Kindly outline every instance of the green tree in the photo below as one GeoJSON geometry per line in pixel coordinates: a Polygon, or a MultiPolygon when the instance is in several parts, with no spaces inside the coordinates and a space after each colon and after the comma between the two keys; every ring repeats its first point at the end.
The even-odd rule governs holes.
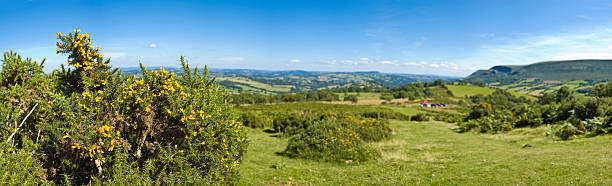
{"type": "Polygon", "coordinates": [[[358,96],[354,95],[347,95],[344,97],[344,101],[351,101],[353,103],[357,103],[358,101],[358,96]]]}

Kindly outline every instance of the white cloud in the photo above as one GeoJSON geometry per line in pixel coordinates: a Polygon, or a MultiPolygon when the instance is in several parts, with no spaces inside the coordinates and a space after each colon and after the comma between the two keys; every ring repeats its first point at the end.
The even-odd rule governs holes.
{"type": "Polygon", "coordinates": [[[378,62],[383,65],[388,65],[399,66],[399,64],[395,63],[397,62],[387,60],[383,60],[383,61],[378,62]]]}
{"type": "Polygon", "coordinates": [[[149,46],[147,47],[152,48],[156,48],[159,46],[156,44],[149,44],[149,46]]]}
{"type": "Polygon", "coordinates": [[[242,57],[221,57],[223,58],[218,58],[218,60],[226,62],[240,62],[246,60],[242,57]]]}
{"type": "Polygon", "coordinates": [[[299,59],[291,59],[290,62],[295,63],[300,63],[303,61],[299,59]]]}
{"type": "Polygon", "coordinates": [[[413,62],[406,62],[402,64],[405,64],[403,65],[414,66],[423,66],[421,64],[413,62]]]}
{"type": "Polygon", "coordinates": [[[358,65],[360,63],[352,60],[342,60],[341,63],[344,64],[358,65]]]}
{"type": "Polygon", "coordinates": [[[441,66],[437,64],[432,64],[434,63],[430,64],[429,63],[429,67],[434,68],[438,68],[441,66]]]}
{"type": "Polygon", "coordinates": [[[444,68],[452,70],[459,70],[459,66],[457,64],[451,63],[441,63],[439,66],[442,68],[444,68]]]}
{"type": "Polygon", "coordinates": [[[333,65],[337,64],[337,60],[333,59],[335,60],[331,60],[321,59],[320,58],[319,63],[330,64],[328,65],[333,65]]]}
{"type": "Polygon", "coordinates": [[[479,66],[473,66],[468,68],[467,69],[467,70],[476,71],[481,69],[481,67],[479,66]]]}
{"type": "Polygon", "coordinates": [[[487,44],[483,45],[468,57],[454,61],[463,64],[468,64],[476,66],[487,67],[498,65],[516,65],[529,64],[537,62],[555,60],[590,59],[612,59],[612,46],[609,38],[612,38],[612,29],[593,29],[585,31],[553,34],[549,35],[541,35],[519,34],[503,40],[492,42],[495,44],[487,44]]]}

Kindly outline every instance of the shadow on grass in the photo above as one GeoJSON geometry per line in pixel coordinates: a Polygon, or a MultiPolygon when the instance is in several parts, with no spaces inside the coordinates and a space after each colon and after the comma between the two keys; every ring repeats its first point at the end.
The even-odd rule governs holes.
{"type": "Polygon", "coordinates": [[[288,157],[292,158],[296,157],[291,155],[291,154],[284,152],[286,151],[282,151],[280,152],[275,152],[275,155],[280,156],[288,157]]]}
{"type": "Polygon", "coordinates": [[[278,138],[283,137],[283,134],[282,133],[278,133],[278,132],[272,129],[265,129],[262,131],[269,134],[273,134],[269,136],[272,137],[278,138]]]}

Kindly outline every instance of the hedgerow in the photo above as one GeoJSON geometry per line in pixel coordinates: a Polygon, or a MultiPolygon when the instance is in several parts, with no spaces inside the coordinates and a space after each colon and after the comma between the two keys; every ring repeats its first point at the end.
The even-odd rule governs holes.
{"type": "MultiPolygon", "coordinates": [[[[142,77],[123,76],[119,70],[109,66],[110,60],[101,56],[99,47],[92,47],[89,35],[76,30],[68,34],[58,33],[57,53],[67,55],[68,68],[63,65],[50,75],[42,73],[42,64],[21,57],[11,52],[5,53],[0,84],[0,97],[6,104],[0,106],[1,115],[0,136],[10,148],[23,149],[25,142],[33,142],[32,158],[38,160],[43,170],[40,177],[58,184],[78,184],[103,183],[124,184],[133,183],[146,184],[197,184],[232,183],[237,180],[238,168],[247,144],[242,126],[228,103],[228,94],[211,79],[206,68],[202,72],[190,69],[183,57],[179,58],[184,72],[178,75],[168,72],[161,68],[157,71],[142,67],[142,77]],[[22,120],[24,125],[16,125],[22,120]]],[[[2,150],[0,155],[8,151],[2,150]]]]}

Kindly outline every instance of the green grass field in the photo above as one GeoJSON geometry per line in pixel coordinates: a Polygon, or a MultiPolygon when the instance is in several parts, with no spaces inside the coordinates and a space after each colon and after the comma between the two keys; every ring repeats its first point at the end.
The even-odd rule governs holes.
{"type": "Polygon", "coordinates": [[[415,122],[391,121],[394,134],[391,139],[373,144],[382,152],[382,159],[356,164],[322,162],[284,157],[276,154],[284,150],[287,140],[265,132],[260,129],[249,129],[249,149],[241,165],[241,185],[297,184],[302,185],[412,185],[416,184],[439,185],[602,185],[612,183],[612,147],[611,135],[576,139],[569,141],[555,141],[543,135],[545,128],[529,129],[519,129],[507,134],[490,135],[486,134],[458,133],[451,130],[455,125],[441,122],[415,122]],[[523,147],[527,143],[532,147],[523,147]]]}
{"type": "MultiPolygon", "coordinates": [[[[494,92],[496,90],[492,88],[481,87],[472,85],[446,85],[448,89],[452,92],[454,96],[459,97],[472,96],[480,94],[485,95],[485,96],[490,94],[494,92]]],[[[531,100],[535,100],[538,98],[533,97],[533,96],[513,91],[508,91],[513,95],[519,97],[524,97],[531,100]]]]}
{"type": "Polygon", "coordinates": [[[477,95],[477,94],[488,95],[494,92],[496,90],[489,88],[482,87],[471,85],[446,85],[448,89],[452,92],[454,96],[459,97],[472,96],[477,95]]]}

